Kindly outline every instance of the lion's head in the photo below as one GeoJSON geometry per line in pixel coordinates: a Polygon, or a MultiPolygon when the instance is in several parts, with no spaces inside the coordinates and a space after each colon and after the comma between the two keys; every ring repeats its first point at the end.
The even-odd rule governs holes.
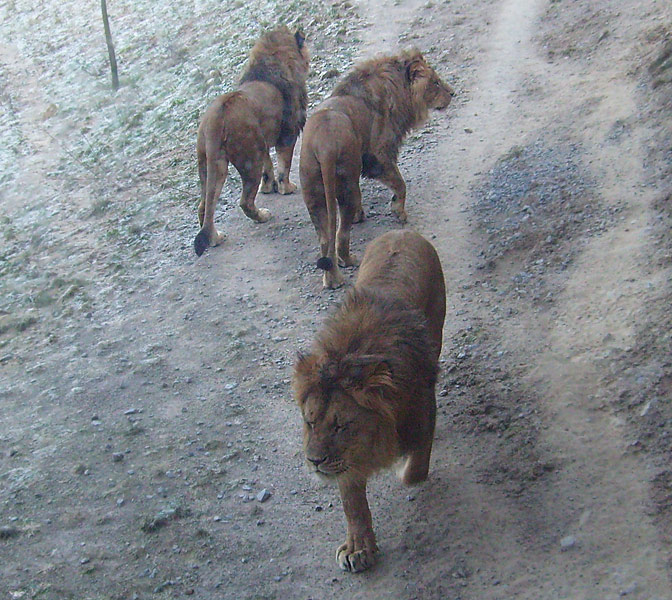
{"type": "Polygon", "coordinates": [[[413,101],[419,121],[424,121],[427,117],[427,113],[429,109],[443,110],[450,104],[455,93],[452,87],[444,82],[427,62],[418,50],[413,50],[405,53],[404,58],[406,66],[406,75],[410,83],[413,101]]]}
{"type": "Polygon", "coordinates": [[[331,97],[352,96],[360,99],[377,114],[376,127],[372,135],[372,146],[369,152],[378,157],[386,155],[396,162],[396,155],[405,135],[411,130],[426,121],[429,109],[444,109],[449,105],[454,94],[454,90],[440,78],[418,49],[412,49],[393,56],[380,56],[360,63],[337,84],[332,93],[331,97]]]}
{"type": "Polygon", "coordinates": [[[424,317],[404,304],[372,292],[354,289],[347,297],[337,313],[328,321],[318,337],[311,353],[299,355],[294,368],[293,389],[304,419],[304,448],[307,461],[317,473],[336,477],[349,472],[365,477],[392,464],[400,452],[399,425],[408,408],[412,405],[419,390],[432,388],[436,379],[436,364],[427,348],[431,347],[424,317]]]}
{"type": "Polygon", "coordinates": [[[356,359],[351,358],[336,362],[314,354],[299,357],[295,368],[294,387],[304,420],[304,448],[306,459],[318,475],[335,476],[354,470],[360,475],[367,476],[377,470],[390,464],[398,452],[395,429],[395,415],[382,399],[384,388],[393,386],[388,366],[380,357],[362,356],[356,359]]]}

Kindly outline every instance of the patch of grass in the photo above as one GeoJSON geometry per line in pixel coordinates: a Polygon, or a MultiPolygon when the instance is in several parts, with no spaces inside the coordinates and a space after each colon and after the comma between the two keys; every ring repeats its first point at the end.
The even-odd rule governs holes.
{"type": "Polygon", "coordinates": [[[92,206],[91,211],[91,216],[100,216],[106,213],[110,208],[112,204],[109,199],[103,198],[105,199],[99,199],[95,200],[92,206]]]}
{"type": "Polygon", "coordinates": [[[33,325],[38,322],[37,316],[33,314],[23,314],[25,315],[20,315],[11,320],[11,324],[9,328],[14,330],[18,332],[22,332],[26,330],[33,325]]]}

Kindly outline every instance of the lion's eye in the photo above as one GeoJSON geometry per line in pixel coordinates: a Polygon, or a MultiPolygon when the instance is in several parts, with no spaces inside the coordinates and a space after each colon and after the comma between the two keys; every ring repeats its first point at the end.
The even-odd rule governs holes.
{"type": "Polygon", "coordinates": [[[350,424],[348,423],[341,424],[337,423],[335,423],[334,428],[335,433],[341,432],[347,430],[350,424]]]}

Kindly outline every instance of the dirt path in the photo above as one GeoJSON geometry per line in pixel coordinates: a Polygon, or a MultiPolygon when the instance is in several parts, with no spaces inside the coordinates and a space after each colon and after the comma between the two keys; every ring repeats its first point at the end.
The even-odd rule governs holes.
{"type": "MultiPolygon", "coordinates": [[[[374,570],[354,577],[338,571],[333,555],[345,532],[337,491],[310,479],[303,468],[299,415],[288,386],[293,360],[346,291],[322,291],[314,232],[299,195],[260,197],[275,217],[265,225],[252,224],[235,205],[217,211],[227,242],[196,259],[190,247],[197,228],[194,198],[170,202],[150,216],[128,209],[157,193],[157,181],[141,178],[126,188],[119,176],[72,183],[57,133],[78,132],[67,111],[44,123],[50,103],[39,90],[50,64],[21,54],[21,45],[0,45],[0,66],[30,149],[17,163],[16,186],[2,195],[3,214],[14,217],[3,233],[13,249],[2,255],[10,307],[21,307],[22,290],[41,280],[51,303],[32,303],[23,322],[14,313],[1,315],[0,346],[0,599],[172,598],[482,600],[672,599],[666,517],[672,490],[653,504],[651,482],[665,470],[645,445],[656,434],[664,445],[672,421],[654,408],[670,398],[650,395],[627,411],[622,404],[648,383],[646,370],[630,363],[652,316],[653,301],[666,298],[670,273],[651,261],[655,200],[660,194],[650,147],[660,124],[643,118],[640,59],[671,9],[628,0],[618,11],[608,3],[454,0],[447,2],[361,2],[357,8],[367,22],[358,57],[415,44],[459,91],[453,105],[407,139],[399,164],[408,186],[409,226],[431,238],[442,259],[448,285],[448,306],[439,390],[439,413],[430,480],[409,491],[386,473],[371,482],[370,501],[382,554],[374,570]],[[631,416],[659,415],[643,430],[631,416]],[[15,215],[15,206],[38,207],[15,215]]],[[[363,187],[367,220],[353,230],[353,251],[361,255],[368,240],[399,225],[388,213],[389,191],[367,181],[363,187]]],[[[240,182],[232,175],[223,197],[234,203],[240,182]]],[[[188,57],[170,42],[165,55],[188,57]]],[[[132,101],[129,87],[118,108],[132,101]]],[[[350,286],[357,272],[345,272],[350,286]]]]}
{"type": "MultiPolygon", "coordinates": [[[[650,517],[649,486],[654,473],[640,457],[627,454],[629,436],[623,420],[607,409],[602,385],[603,357],[610,347],[624,348],[635,343],[634,314],[641,306],[648,282],[640,276],[648,239],[649,208],[656,190],[645,191],[644,156],[638,137],[649,135],[645,128],[633,136],[626,159],[619,150],[607,151],[593,140],[606,138],[613,123],[637,113],[635,83],[622,80],[622,63],[598,75],[575,74],[569,69],[547,67],[532,38],[545,5],[544,1],[501,2],[491,17],[485,46],[476,63],[467,100],[453,113],[447,139],[438,147],[427,170],[435,175],[414,190],[426,199],[445,196],[445,182],[451,182],[447,201],[432,204],[429,213],[415,217],[421,231],[437,233],[435,244],[449,269],[449,305],[461,307],[462,287],[471,286],[479,249],[466,216],[470,192],[481,174],[516,144],[522,145],[544,127],[551,128],[593,95],[602,100],[588,123],[565,124],[561,135],[583,138],[592,168],[603,175],[599,193],[606,202],[615,202],[632,193],[625,222],[584,248],[550,313],[517,303],[518,317],[506,323],[496,335],[503,351],[512,354],[511,361],[525,365],[524,394],[538,398],[541,422],[538,446],[562,465],[551,480],[521,505],[474,481],[474,470],[457,467],[447,474],[461,501],[455,501],[461,522],[451,533],[451,539],[471,539],[471,560],[483,565],[485,556],[496,559],[497,566],[490,572],[486,569],[471,582],[472,597],[566,598],[589,597],[598,590],[604,598],[628,594],[665,598],[671,595],[667,552],[650,517]],[[530,80],[548,95],[543,103],[524,89],[530,80]],[[531,532],[521,535],[521,524],[529,519],[531,532]],[[436,228],[436,223],[448,222],[443,236],[436,228]],[[492,588],[492,581],[507,581],[506,586],[492,588]],[[487,529],[496,523],[497,536],[487,529]]],[[[406,3],[402,11],[389,4],[376,6],[369,21],[382,23],[369,32],[369,46],[385,46],[403,27],[403,20],[420,11],[424,3],[406,3]]],[[[484,304],[469,309],[473,319],[498,325],[497,313],[484,304]]],[[[448,453],[457,464],[473,464],[468,439],[448,453]]],[[[465,323],[448,318],[446,340],[452,340],[465,323]]],[[[441,465],[447,457],[441,454],[436,461],[441,465]]]]}

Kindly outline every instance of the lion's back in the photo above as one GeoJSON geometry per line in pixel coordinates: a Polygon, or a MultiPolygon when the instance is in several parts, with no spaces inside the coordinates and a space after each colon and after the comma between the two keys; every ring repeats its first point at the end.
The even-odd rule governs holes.
{"type": "Polygon", "coordinates": [[[359,270],[356,287],[376,289],[393,295],[422,311],[427,319],[429,331],[440,353],[446,302],[445,280],[440,260],[435,248],[428,240],[418,233],[411,230],[394,230],[377,237],[368,245],[359,270]]]}

